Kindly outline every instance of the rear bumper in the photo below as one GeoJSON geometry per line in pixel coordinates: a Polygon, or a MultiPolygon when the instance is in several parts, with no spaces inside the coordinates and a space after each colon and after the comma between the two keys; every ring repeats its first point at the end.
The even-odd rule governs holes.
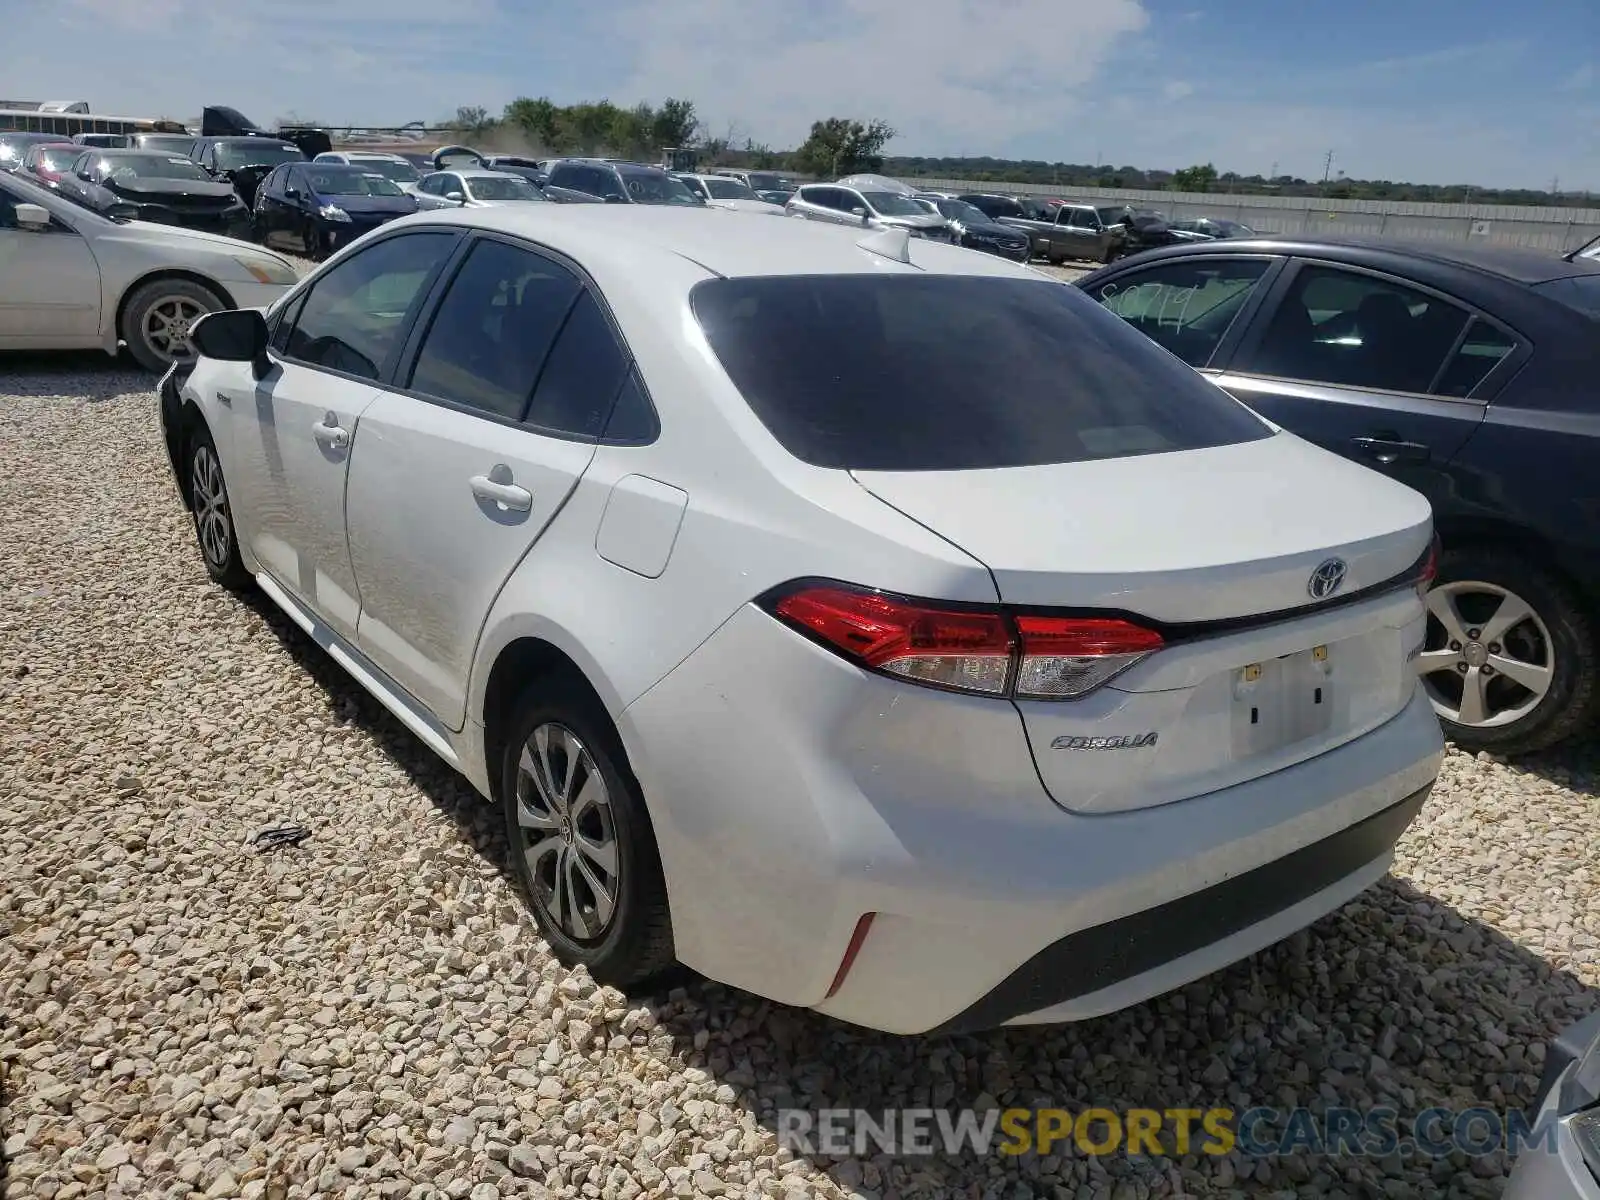
{"type": "Polygon", "coordinates": [[[1207,974],[1309,924],[1383,876],[1396,840],[1437,778],[1443,747],[1438,721],[1418,688],[1402,713],[1358,739],[1292,767],[1193,799],[1103,815],[1063,812],[1041,786],[1017,710],[1005,702],[940,693],[861,672],[751,608],[746,608],[619,717],[619,728],[649,805],[666,874],[679,958],[717,980],[858,1024],[899,1033],[1081,1019],[1122,1008],[1207,974]],[[870,912],[874,920],[842,984],[828,994],[859,921],[870,912]]]}

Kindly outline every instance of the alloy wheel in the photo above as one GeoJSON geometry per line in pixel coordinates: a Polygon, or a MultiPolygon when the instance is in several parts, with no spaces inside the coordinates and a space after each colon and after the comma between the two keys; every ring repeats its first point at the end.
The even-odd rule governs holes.
{"type": "Polygon", "coordinates": [[[1522,597],[1502,586],[1483,581],[1454,581],[1434,586],[1427,594],[1428,628],[1418,667],[1430,699],[1440,717],[1464,727],[1491,728],[1507,726],[1529,715],[1551,690],[1556,668],[1554,642],[1544,620],[1522,597]]]}
{"type": "Polygon", "coordinates": [[[620,882],[620,855],[609,790],[589,750],[569,728],[553,721],[535,727],[519,755],[516,786],[518,828],[536,903],[565,935],[579,942],[591,942],[604,936],[615,914],[620,882]]]}
{"type": "Polygon", "coordinates": [[[142,331],[145,341],[156,354],[168,361],[185,362],[193,358],[195,354],[190,338],[191,327],[209,311],[191,296],[169,295],[159,299],[145,310],[142,321],[142,331]]]}
{"type": "Polygon", "coordinates": [[[192,486],[196,525],[203,552],[210,563],[218,570],[227,569],[231,555],[231,530],[226,489],[220,465],[210,445],[200,445],[195,449],[193,457],[192,486]]]}

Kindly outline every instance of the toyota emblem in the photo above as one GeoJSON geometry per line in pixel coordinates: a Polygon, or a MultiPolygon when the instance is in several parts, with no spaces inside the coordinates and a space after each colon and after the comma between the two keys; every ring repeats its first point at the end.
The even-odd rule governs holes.
{"type": "Polygon", "coordinates": [[[1330,598],[1342,585],[1347,575],[1347,565],[1344,560],[1337,558],[1329,558],[1318,565],[1312,573],[1308,583],[1308,593],[1315,601],[1330,598]]]}

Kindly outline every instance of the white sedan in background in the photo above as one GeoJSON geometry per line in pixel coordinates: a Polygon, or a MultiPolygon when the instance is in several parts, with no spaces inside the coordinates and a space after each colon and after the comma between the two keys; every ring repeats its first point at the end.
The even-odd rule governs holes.
{"type": "Polygon", "coordinates": [[[741,211],[783,216],[787,215],[783,207],[761,199],[743,182],[726,176],[703,174],[676,173],[672,176],[687,186],[710,207],[734,211],[741,211]]]}
{"type": "Polygon", "coordinates": [[[434,172],[424,176],[418,183],[414,193],[422,209],[483,208],[527,202],[551,202],[541,189],[520,174],[484,169],[460,169],[434,172]]]}
{"type": "Polygon", "coordinates": [[[650,979],[677,960],[723,982],[867,1026],[906,1033],[1089,1018],[1187,983],[1312,923],[1381,878],[1441,767],[1441,730],[1415,675],[1433,559],[1431,510],[1418,493],[1274,428],[1084,295],[1016,264],[888,230],[848,239],[834,225],[709,219],[695,208],[526,205],[406,216],[343,251],[270,311],[215,314],[195,332],[202,357],[160,386],[165,441],[209,574],[225,587],[261,589],[446,762],[502,807],[522,888],[553,951],[617,987],[650,979]]]}
{"type": "Polygon", "coordinates": [[[414,194],[423,174],[414,164],[397,154],[369,151],[356,151],[347,150],[322,152],[311,161],[318,163],[327,163],[357,166],[367,171],[381,174],[409,194],[414,194]]]}
{"type": "Polygon", "coordinates": [[[156,372],[193,355],[187,335],[193,323],[205,314],[232,307],[266,307],[281,296],[299,277],[291,262],[252,244],[201,231],[104,217],[13,175],[0,175],[0,350],[103,349],[114,356],[122,344],[143,367],[156,372]]]}

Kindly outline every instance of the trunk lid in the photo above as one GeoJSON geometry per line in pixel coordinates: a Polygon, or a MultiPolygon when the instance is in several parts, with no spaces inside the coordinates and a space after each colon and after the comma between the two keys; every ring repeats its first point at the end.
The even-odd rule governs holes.
{"type": "Polygon", "coordinates": [[[880,499],[973,555],[991,569],[1002,601],[1014,605],[1115,609],[1160,622],[1215,621],[1284,611],[1313,603],[1307,587],[1312,570],[1333,555],[1348,564],[1340,595],[1378,584],[1404,571],[1426,550],[1431,534],[1431,507],[1421,494],[1282,431],[1270,437],[1222,447],[1034,467],[948,472],[852,472],[859,483],[880,499]]]}
{"type": "Polygon", "coordinates": [[[1425,612],[1415,588],[1379,588],[1405,574],[1427,551],[1433,530],[1429,502],[1413,490],[1282,432],[1272,437],[1216,448],[1037,467],[965,472],[853,472],[858,482],[878,498],[972,554],[990,569],[1003,604],[1119,616],[1161,631],[1167,644],[1079,700],[1017,701],[1041,780],[1057,802],[1074,811],[1103,812],[1153,806],[1219,790],[1320,754],[1375,728],[1401,711],[1417,688],[1411,660],[1421,645],[1425,612]],[[1330,590],[1312,587],[1313,574],[1332,559],[1343,564],[1343,578],[1330,590]],[[1336,602],[1375,587],[1368,597],[1336,602]]]}

